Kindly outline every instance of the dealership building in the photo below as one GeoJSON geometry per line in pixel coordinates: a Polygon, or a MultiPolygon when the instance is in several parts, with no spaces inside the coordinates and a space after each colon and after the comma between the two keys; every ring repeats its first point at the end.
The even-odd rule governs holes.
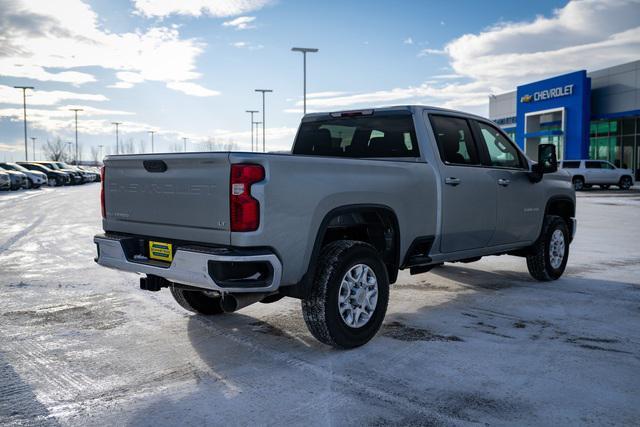
{"type": "Polygon", "coordinates": [[[537,158],[537,144],[550,143],[556,145],[559,159],[596,159],[607,160],[618,166],[632,169],[638,179],[640,175],[640,60],[588,73],[582,70],[519,86],[513,92],[489,96],[489,117],[502,127],[531,158],[537,158]]]}

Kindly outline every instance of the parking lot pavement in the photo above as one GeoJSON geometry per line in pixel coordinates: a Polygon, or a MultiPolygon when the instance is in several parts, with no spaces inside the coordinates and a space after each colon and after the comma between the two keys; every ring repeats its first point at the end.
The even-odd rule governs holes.
{"type": "Polygon", "coordinates": [[[578,233],[571,252],[567,274],[555,283],[538,283],[529,278],[522,258],[493,256],[473,264],[448,264],[427,274],[411,276],[403,272],[392,290],[388,314],[382,330],[369,345],[350,351],[335,351],[316,342],[305,329],[298,301],[289,298],[273,304],[256,304],[231,315],[210,319],[182,311],[166,290],[156,293],[139,291],[136,275],[108,270],[94,264],[93,234],[100,231],[99,184],[0,195],[0,425],[254,425],[585,425],[637,425],[640,415],[640,193],[590,192],[578,197],[578,233]]]}

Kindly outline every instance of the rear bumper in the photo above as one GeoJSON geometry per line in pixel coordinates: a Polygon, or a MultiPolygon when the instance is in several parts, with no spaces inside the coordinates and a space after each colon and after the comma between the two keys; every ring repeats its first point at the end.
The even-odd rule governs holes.
{"type": "Polygon", "coordinates": [[[228,248],[213,248],[191,245],[177,246],[173,257],[173,261],[169,264],[145,260],[132,259],[130,252],[127,248],[128,242],[135,238],[129,236],[113,235],[95,235],[94,240],[97,246],[98,256],[94,259],[99,265],[119,270],[158,276],[173,282],[225,293],[258,292],[273,292],[279,288],[282,276],[282,264],[275,254],[262,251],[249,251],[244,252],[228,248]],[[245,265],[270,265],[264,279],[258,282],[249,280],[222,280],[217,278],[216,272],[224,271],[228,272],[234,268],[242,269],[245,265]]]}

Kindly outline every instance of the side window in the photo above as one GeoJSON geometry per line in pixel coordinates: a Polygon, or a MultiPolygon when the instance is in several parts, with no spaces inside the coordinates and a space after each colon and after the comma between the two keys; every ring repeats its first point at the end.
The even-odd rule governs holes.
{"type": "Polygon", "coordinates": [[[486,146],[491,166],[514,168],[522,168],[523,166],[521,159],[515,146],[494,127],[482,122],[477,122],[482,137],[482,141],[486,146]]]}
{"type": "Polygon", "coordinates": [[[453,164],[472,165],[478,164],[478,157],[469,125],[466,119],[446,116],[432,115],[430,117],[441,158],[445,162],[453,164]]]}
{"type": "Polygon", "coordinates": [[[612,170],[616,168],[611,164],[612,163],[607,162],[603,162],[602,168],[612,170]]]}
{"type": "Polygon", "coordinates": [[[600,169],[601,167],[600,162],[596,161],[587,161],[586,160],[585,165],[587,169],[600,169]]]}
{"type": "Polygon", "coordinates": [[[578,161],[566,161],[562,163],[562,168],[569,169],[576,169],[580,167],[580,162],[578,161]]]}

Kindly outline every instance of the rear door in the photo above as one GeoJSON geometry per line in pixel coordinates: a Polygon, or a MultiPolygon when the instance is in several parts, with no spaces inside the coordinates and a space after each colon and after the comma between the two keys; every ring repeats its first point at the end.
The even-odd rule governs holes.
{"type": "Polygon", "coordinates": [[[442,185],[442,227],[441,252],[448,253],[478,248],[487,246],[496,228],[496,185],[488,170],[480,164],[477,147],[467,118],[431,114],[429,116],[437,143],[441,161],[440,165],[442,185]]]}
{"type": "Polygon", "coordinates": [[[604,161],[601,164],[603,179],[603,183],[608,184],[617,184],[619,180],[619,173],[615,166],[608,162],[604,161]]]}
{"type": "Polygon", "coordinates": [[[104,230],[154,237],[217,244],[229,244],[230,239],[229,216],[229,189],[230,167],[227,153],[181,153],[173,154],[124,156],[109,157],[105,162],[105,202],[106,218],[104,222],[104,230]]]}

